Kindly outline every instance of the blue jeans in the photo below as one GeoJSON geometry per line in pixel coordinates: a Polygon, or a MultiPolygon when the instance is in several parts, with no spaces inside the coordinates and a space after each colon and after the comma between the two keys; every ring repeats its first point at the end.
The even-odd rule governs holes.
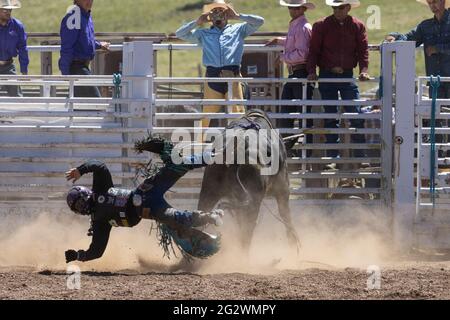
{"type": "MultiPolygon", "coordinates": [[[[286,83],[283,88],[281,100],[303,100],[303,85],[295,83],[286,83]]],[[[281,106],[280,113],[302,113],[303,109],[301,105],[297,106],[281,106]]],[[[277,121],[277,128],[287,128],[292,129],[294,126],[294,119],[281,119],[277,121]]],[[[308,74],[306,70],[298,70],[288,77],[290,78],[305,78],[306,80],[308,74]]],[[[314,87],[310,84],[307,84],[307,95],[306,99],[310,100],[312,99],[314,87]]],[[[296,140],[286,141],[286,147],[288,151],[294,146],[296,140]]],[[[309,118],[306,122],[306,126],[310,129],[313,125],[313,120],[309,118]]],[[[311,134],[306,135],[307,143],[313,143],[313,138],[311,134]]],[[[311,106],[307,106],[307,113],[311,113],[311,106]]],[[[300,129],[302,126],[302,120],[300,120],[300,129]]],[[[284,138],[290,135],[288,134],[283,135],[284,138]]],[[[310,150],[308,150],[307,154],[311,154],[310,150]]]]}
{"type": "MultiPolygon", "coordinates": [[[[340,94],[342,100],[350,100],[359,99],[359,93],[358,86],[353,83],[320,83],[319,88],[320,93],[323,100],[338,100],[340,94]]],[[[353,72],[348,71],[341,74],[336,74],[321,69],[319,77],[322,78],[353,78],[353,72]]],[[[339,121],[336,119],[326,119],[324,128],[339,128],[339,121]]],[[[353,134],[351,137],[351,143],[365,143],[365,138],[364,134],[353,134]]],[[[326,143],[339,143],[339,134],[326,134],[326,143]]],[[[346,113],[361,113],[361,106],[343,106],[346,113]]],[[[350,122],[352,128],[364,128],[364,120],[360,119],[352,119],[350,122]]],[[[325,113],[338,113],[338,106],[324,106],[325,113]]],[[[337,157],[339,154],[339,150],[327,150],[327,157],[337,157]]],[[[365,157],[363,150],[354,150],[354,157],[365,157]]]]}
{"type": "Polygon", "coordinates": [[[146,179],[134,192],[142,195],[144,208],[149,208],[153,218],[159,222],[164,223],[176,229],[183,226],[188,227],[193,218],[194,212],[187,210],[177,210],[168,214],[167,210],[173,207],[164,199],[164,194],[175,185],[177,181],[185,175],[188,171],[207,166],[201,154],[192,156],[201,160],[198,164],[182,164],[176,165],[171,162],[165,164],[156,174],[151,177],[146,179]]]}

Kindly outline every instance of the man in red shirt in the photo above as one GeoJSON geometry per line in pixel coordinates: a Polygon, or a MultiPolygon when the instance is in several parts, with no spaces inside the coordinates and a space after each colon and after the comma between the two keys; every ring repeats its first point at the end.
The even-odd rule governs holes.
{"type": "MultiPolygon", "coordinates": [[[[359,0],[326,0],[326,4],[333,8],[333,15],[318,21],[313,26],[311,45],[307,63],[308,80],[317,80],[316,67],[320,69],[319,78],[353,78],[353,69],[359,64],[360,72],[359,79],[363,81],[370,79],[368,72],[369,58],[367,33],[363,22],[349,15],[351,9],[360,5],[359,0]]],[[[320,83],[319,88],[323,100],[338,100],[340,92],[342,100],[350,100],[359,99],[359,93],[358,86],[354,83],[320,83]]],[[[325,128],[338,128],[338,119],[325,119],[325,128]]],[[[338,143],[340,137],[336,134],[326,134],[326,143],[338,143]]],[[[361,134],[351,136],[352,143],[365,143],[365,137],[361,134]]],[[[350,121],[353,128],[364,128],[364,120],[355,119],[350,121]]],[[[345,106],[345,112],[352,113],[360,113],[360,106],[345,106]]],[[[337,113],[338,108],[334,106],[324,106],[325,113],[337,113]]],[[[327,157],[338,157],[338,150],[328,150],[327,157]]],[[[355,150],[355,157],[364,157],[363,150],[355,150]]]]}

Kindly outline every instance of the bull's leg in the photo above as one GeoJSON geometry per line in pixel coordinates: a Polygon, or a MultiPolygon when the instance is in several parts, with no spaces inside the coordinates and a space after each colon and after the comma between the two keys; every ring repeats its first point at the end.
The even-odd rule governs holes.
{"type": "Polygon", "coordinates": [[[205,168],[205,170],[201,189],[198,206],[198,210],[210,212],[213,209],[222,197],[227,194],[226,187],[224,184],[223,174],[225,170],[223,166],[216,165],[212,165],[205,168]]]}
{"type": "Polygon", "coordinates": [[[266,194],[267,184],[267,177],[261,175],[259,168],[251,165],[242,166],[236,173],[237,183],[241,186],[241,190],[237,189],[239,194],[238,199],[241,198],[241,204],[240,211],[237,215],[241,230],[241,244],[247,254],[250,248],[251,242],[256,225],[262,202],[266,194]]]}
{"type": "Polygon", "coordinates": [[[286,230],[288,240],[291,247],[295,248],[299,251],[301,244],[299,238],[292,221],[292,217],[290,208],[289,203],[289,197],[290,193],[289,189],[289,185],[286,184],[286,181],[285,181],[279,185],[283,185],[287,186],[276,191],[275,196],[277,202],[279,213],[284,223],[286,230]]]}
{"type": "Polygon", "coordinates": [[[254,200],[248,205],[236,211],[236,216],[237,222],[239,226],[239,237],[242,249],[243,249],[245,254],[248,256],[255,228],[256,228],[258,215],[260,210],[262,199],[254,200]]]}

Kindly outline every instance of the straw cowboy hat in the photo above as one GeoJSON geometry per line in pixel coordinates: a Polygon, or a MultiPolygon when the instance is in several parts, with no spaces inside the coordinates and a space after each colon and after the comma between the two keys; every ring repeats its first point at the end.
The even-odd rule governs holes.
{"type": "Polygon", "coordinates": [[[358,0],[326,0],[326,5],[334,7],[336,7],[349,4],[350,6],[351,4],[352,8],[355,8],[360,6],[360,1],[358,0]]]}
{"type": "Polygon", "coordinates": [[[281,6],[292,7],[301,7],[301,6],[305,7],[310,10],[315,9],[315,5],[313,3],[309,2],[306,1],[308,0],[280,0],[279,2],[281,6]]]}
{"type": "MultiPolygon", "coordinates": [[[[420,3],[428,5],[427,0],[417,0],[417,2],[421,2],[420,3]]],[[[446,8],[449,8],[450,6],[450,0],[446,0],[445,5],[446,8]]]]}
{"type": "Polygon", "coordinates": [[[208,4],[203,6],[203,13],[208,13],[214,9],[216,8],[233,9],[232,5],[231,3],[227,3],[223,0],[214,0],[213,3],[208,4]]]}
{"type": "Polygon", "coordinates": [[[17,9],[21,8],[21,4],[19,0],[0,0],[0,8],[3,9],[17,9]]]}

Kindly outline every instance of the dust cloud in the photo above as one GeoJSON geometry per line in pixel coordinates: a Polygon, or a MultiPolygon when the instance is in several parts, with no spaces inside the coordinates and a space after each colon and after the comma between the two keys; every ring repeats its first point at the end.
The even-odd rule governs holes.
{"type": "MultiPolygon", "coordinates": [[[[268,274],[284,270],[294,270],[316,268],[324,269],[353,267],[366,269],[370,265],[380,265],[392,258],[390,222],[386,214],[352,206],[351,208],[334,208],[329,213],[324,210],[293,208],[294,222],[302,244],[300,251],[289,247],[283,224],[273,217],[267,209],[262,210],[248,254],[240,248],[237,225],[230,215],[226,217],[224,226],[210,231],[222,233],[222,250],[215,256],[207,260],[188,264],[180,263],[180,255],[167,260],[158,244],[155,233],[150,234],[151,221],[142,221],[136,228],[113,228],[107,249],[103,257],[95,261],[78,264],[82,270],[148,272],[170,272],[180,270],[196,272],[201,274],[232,273],[268,274]]],[[[58,213],[53,212],[33,215],[25,214],[10,214],[0,216],[0,246],[2,250],[0,261],[0,268],[28,267],[39,270],[66,270],[64,251],[70,249],[88,249],[91,239],[86,235],[89,227],[89,219],[64,212],[58,213]]]]}
{"type": "MultiPolygon", "coordinates": [[[[321,209],[293,209],[294,223],[302,244],[299,251],[289,246],[287,239],[284,225],[272,216],[267,210],[263,209],[252,242],[248,255],[241,250],[237,250],[239,243],[235,227],[224,231],[223,249],[215,258],[207,261],[201,271],[209,273],[242,272],[246,273],[263,274],[276,272],[280,270],[294,270],[315,268],[326,269],[359,268],[365,269],[371,265],[382,265],[395,259],[391,236],[390,221],[386,214],[375,210],[370,212],[365,208],[349,207],[334,208],[328,212],[321,209]]],[[[228,221],[227,226],[233,226],[232,222],[228,221]]]]}

